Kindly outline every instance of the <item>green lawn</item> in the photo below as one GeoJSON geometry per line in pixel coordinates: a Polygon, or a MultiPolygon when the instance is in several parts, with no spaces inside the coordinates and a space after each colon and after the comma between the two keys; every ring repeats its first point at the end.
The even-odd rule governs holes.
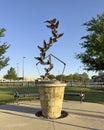
{"type": "MultiPolygon", "coordinates": [[[[100,87],[88,87],[90,88],[82,87],[66,87],[65,92],[76,92],[80,93],[82,91],[85,95],[85,101],[88,102],[100,103],[104,104],[104,88],[100,87]]],[[[81,97],[75,96],[68,96],[64,98],[67,100],[78,100],[79,102],[80,98],[81,97]]]]}
{"type": "MultiPolygon", "coordinates": [[[[4,86],[1,87],[0,85],[0,104],[8,103],[9,102],[13,102],[14,100],[14,94],[17,90],[20,94],[24,94],[25,92],[25,94],[32,93],[38,93],[38,88],[34,86],[35,87],[31,86],[33,87],[29,86],[29,87],[24,86],[26,87],[22,86],[14,86],[10,87],[12,86],[6,86],[8,87],[4,86]]],[[[30,100],[35,98],[33,97],[24,97],[26,98],[21,98],[21,100],[30,100]]]]}
{"type": "MultiPolygon", "coordinates": [[[[83,87],[66,87],[65,90],[65,92],[75,92],[73,93],[78,92],[76,93],[83,91],[84,94],[85,92],[85,101],[88,102],[100,103],[104,104],[104,88],[100,87],[91,87],[87,88],[83,87]]],[[[35,86],[28,87],[22,86],[12,86],[14,87],[7,86],[3,86],[1,87],[0,85],[0,104],[9,103],[7,102],[12,102],[14,101],[14,97],[13,99],[14,92],[18,91],[20,93],[38,93],[38,88],[35,86]]],[[[63,99],[68,100],[80,101],[80,97],[78,96],[65,96],[66,97],[63,99]]],[[[22,98],[22,100],[32,100],[36,98],[32,97],[26,97],[28,98],[24,97],[26,98],[22,98]]]]}

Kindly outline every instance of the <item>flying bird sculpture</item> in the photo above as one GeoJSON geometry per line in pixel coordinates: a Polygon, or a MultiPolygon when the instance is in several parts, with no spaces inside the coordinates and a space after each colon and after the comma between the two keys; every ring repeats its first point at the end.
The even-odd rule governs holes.
{"type": "MultiPolygon", "coordinates": [[[[55,18],[51,20],[46,20],[45,23],[49,24],[47,25],[46,26],[46,27],[51,29],[52,35],[52,37],[50,37],[48,43],[44,40],[43,43],[43,47],[39,46],[40,45],[37,46],[40,51],[40,57],[35,57],[35,59],[39,61],[38,62],[36,65],[40,64],[39,63],[43,65],[49,65],[49,67],[48,68],[44,68],[45,72],[45,75],[42,77],[44,78],[48,77],[49,73],[53,68],[53,65],[51,59],[52,56],[57,59],[63,63],[62,61],[51,54],[47,56],[46,55],[47,50],[53,45],[53,43],[57,42],[59,37],[63,36],[64,33],[58,34],[58,33],[57,29],[59,25],[59,21],[55,18]],[[47,59],[48,56],[48,60],[46,62],[45,59],[47,59]]],[[[65,66],[65,63],[64,64],[65,66]]]]}
{"type": "Polygon", "coordinates": [[[56,18],[55,18],[51,20],[47,20],[44,22],[50,23],[48,24],[52,24],[56,22],[56,18]]]}

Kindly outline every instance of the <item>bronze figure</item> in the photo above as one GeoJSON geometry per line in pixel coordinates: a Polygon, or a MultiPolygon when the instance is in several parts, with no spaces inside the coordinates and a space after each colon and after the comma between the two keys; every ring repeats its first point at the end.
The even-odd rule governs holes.
{"type": "Polygon", "coordinates": [[[47,43],[44,39],[43,43],[43,47],[38,46],[40,45],[37,46],[40,51],[40,57],[35,57],[35,59],[39,61],[38,62],[36,65],[40,64],[39,63],[43,65],[49,65],[49,67],[48,68],[44,68],[45,72],[45,75],[42,76],[43,78],[48,77],[49,73],[53,68],[53,65],[51,60],[51,56],[52,56],[63,63],[64,63],[64,67],[66,64],[64,62],[57,58],[53,55],[51,54],[47,56],[46,55],[46,51],[51,47],[53,43],[57,42],[58,38],[61,38],[59,37],[63,36],[64,33],[58,34],[57,31],[58,33],[57,29],[59,25],[59,21],[55,18],[51,20],[47,20],[44,22],[49,24],[47,25],[46,26],[51,29],[52,35],[53,36],[49,38],[49,42],[47,43]],[[47,58],[48,56],[48,60],[47,61],[43,61],[47,58]]]}

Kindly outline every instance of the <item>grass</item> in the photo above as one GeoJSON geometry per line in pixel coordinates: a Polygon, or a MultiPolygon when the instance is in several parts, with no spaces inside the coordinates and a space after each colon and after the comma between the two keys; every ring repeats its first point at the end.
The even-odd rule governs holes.
{"type": "MultiPolygon", "coordinates": [[[[66,87],[65,92],[72,92],[76,93],[74,92],[80,93],[82,91],[85,95],[85,101],[87,102],[100,103],[104,104],[104,88],[100,87],[87,87],[89,88],[85,87],[66,87]]],[[[68,100],[75,100],[79,101],[80,99],[80,97],[76,96],[66,96],[65,99],[68,100]]]]}
{"type": "MultiPolygon", "coordinates": [[[[90,102],[99,103],[104,104],[104,88],[102,87],[87,87],[89,88],[85,87],[66,87],[65,90],[65,92],[75,92],[73,93],[78,92],[76,93],[83,91],[84,94],[85,92],[85,101],[90,102]]],[[[35,86],[28,86],[30,87],[22,86],[0,86],[0,104],[2,104],[12,102],[14,101],[14,92],[18,91],[20,93],[38,93],[38,88],[35,86]]],[[[80,97],[76,96],[65,96],[65,100],[67,100],[80,101],[80,97]]],[[[32,100],[36,98],[33,97],[24,97],[26,98],[21,98],[21,100],[32,100]]]]}
{"type": "MultiPolygon", "coordinates": [[[[38,93],[38,88],[34,86],[35,87],[31,86],[28,87],[24,86],[26,87],[22,86],[11,86],[13,87],[9,86],[3,86],[1,87],[0,85],[0,104],[2,104],[12,102],[14,101],[14,94],[17,90],[20,94],[26,93],[24,94],[33,93],[38,93]]],[[[35,98],[33,97],[24,97],[26,98],[21,98],[21,100],[31,100],[35,98]]]]}

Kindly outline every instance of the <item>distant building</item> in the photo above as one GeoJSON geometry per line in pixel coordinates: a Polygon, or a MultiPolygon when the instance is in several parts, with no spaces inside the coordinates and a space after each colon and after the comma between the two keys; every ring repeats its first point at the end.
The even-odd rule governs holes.
{"type": "Polygon", "coordinates": [[[0,81],[4,81],[4,78],[2,77],[0,77],[0,81]]]}
{"type": "MultiPolygon", "coordinates": [[[[37,77],[25,77],[23,80],[23,77],[18,77],[17,80],[15,80],[16,81],[34,81],[38,79],[37,77]]],[[[8,80],[7,80],[2,77],[0,77],[0,80],[1,82],[6,81],[14,81],[14,80],[8,80]]]]}
{"type": "Polygon", "coordinates": [[[27,81],[34,81],[38,79],[37,77],[25,77],[24,80],[27,81]]]}

